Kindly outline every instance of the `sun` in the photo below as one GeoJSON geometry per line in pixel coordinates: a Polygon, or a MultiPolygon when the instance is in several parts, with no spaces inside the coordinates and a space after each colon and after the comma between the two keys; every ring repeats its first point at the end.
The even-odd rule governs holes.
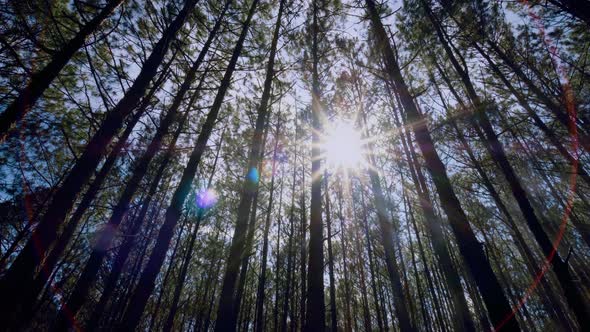
{"type": "Polygon", "coordinates": [[[350,121],[337,121],[326,128],[322,141],[321,147],[326,161],[327,167],[337,170],[348,170],[357,169],[363,167],[365,159],[364,152],[364,145],[363,140],[359,132],[350,121]]]}

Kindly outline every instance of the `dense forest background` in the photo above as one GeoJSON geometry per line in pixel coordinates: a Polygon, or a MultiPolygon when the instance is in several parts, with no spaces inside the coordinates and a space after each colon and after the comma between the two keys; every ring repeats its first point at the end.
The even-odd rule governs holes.
{"type": "Polygon", "coordinates": [[[590,62],[590,0],[403,0],[399,1],[359,0],[0,0],[0,330],[19,330],[347,331],[590,331],[590,62]]]}

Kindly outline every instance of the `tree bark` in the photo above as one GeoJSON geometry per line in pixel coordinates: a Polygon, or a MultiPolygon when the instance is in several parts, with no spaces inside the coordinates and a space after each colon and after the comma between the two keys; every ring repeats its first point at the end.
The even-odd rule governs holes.
{"type": "Polygon", "coordinates": [[[166,212],[164,224],[160,230],[157,241],[149,260],[143,272],[138,285],[132,297],[130,306],[124,316],[123,323],[120,328],[121,331],[133,330],[138,324],[148,299],[154,287],[155,280],[166,254],[174,228],[178,221],[183,206],[191,187],[192,181],[212,131],[225,96],[231,82],[231,78],[242,50],[243,44],[259,0],[253,0],[236,45],[212,106],[205,120],[179,184],[171,199],[171,203],[166,212]]]}
{"type": "Polygon", "coordinates": [[[74,37],[63,45],[61,49],[54,54],[50,62],[42,69],[31,76],[26,86],[21,90],[16,98],[0,115],[0,144],[4,142],[8,136],[10,132],[32,107],[68,63],[78,50],[83,47],[88,37],[97,30],[100,26],[116,9],[124,0],[110,0],[107,3],[94,18],[89,21],[78,31],[74,37]]]}
{"type": "MultiPolygon", "coordinates": [[[[266,279],[269,240],[268,240],[271,223],[271,215],[274,198],[276,164],[280,131],[280,117],[277,121],[275,139],[275,143],[273,151],[271,173],[272,171],[269,193],[269,198],[268,207],[266,213],[265,223],[263,233],[263,240],[261,264],[261,268],[258,281],[258,285],[256,297],[256,310],[255,308],[256,317],[254,326],[255,326],[254,330],[258,332],[263,332],[265,324],[264,306],[266,279]]],[[[283,0],[281,4],[285,1],[283,0]]]]}
{"type": "MultiPolygon", "coordinates": [[[[519,178],[508,160],[503,146],[499,140],[488,117],[487,112],[491,107],[483,102],[479,97],[465,69],[458,63],[449,45],[451,41],[446,39],[441,28],[429,7],[425,5],[425,9],[449,58],[459,76],[472,103],[476,123],[471,122],[477,131],[479,125],[483,133],[484,141],[487,151],[500,168],[511,189],[513,195],[528,226],[542,250],[546,258],[552,265],[570,307],[575,314],[582,330],[590,330],[590,308],[582,296],[579,289],[575,284],[570,273],[567,262],[562,259],[539,221],[526,192],[522,186],[519,178]]],[[[500,328],[501,324],[495,327],[500,328]]]]}
{"type": "Polygon", "coordinates": [[[396,88],[407,116],[407,122],[414,132],[418,144],[425,160],[427,168],[430,172],[438,192],[443,208],[447,215],[461,252],[477,283],[493,321],[497,325],[502,324],[506,330],[519,331],[518,323],[513,317],[506,321],[506,317],[510,317],[512,311],[507,299],[482,249],[479,244],[449,180],[445,167],[437,153],[424,118],[417,108],[403,78],[393,50],[381,21],[374,0],[367,0],[368,14],[372,24],[376,38],[376,45],[381,52],[388,77],[396,88]]]}
{"type": "Polygon", "coordinates": [[[330,202],[328,185],[329,180],[326,169],[324,172],[325,203],[326,209],[326,216],[327,238],[328,260],[329,278],[330,284],[329,288],[330,300],[330,327],[332,332],[338,332],[337,315],[336,296],[334,268],[334,262],[332,244],[332,222],[330,206],[330,202]]]}
{"type": "Polygon", "coordinates": [[[313,0],[312,47],[311,55],[312,59],[312,129],[311,176],[310,230],[308,275],[307,284],[307,298],[304,331],[309,332],[322,332],[325,328],[325,304],[323,280],[324,276],[324,264],[321,186],[322,182],[320,149],[319,145],[321,125],[321,94],[318,68],[319,60],[318,40],[319,36],[319,24],[318,20],[319,12],[317,0],[313,0]]]}
{"type": "MultiPolygon", "coordinates": [[[[197,0],[187,0],[179,14],[167,28],[149,56],[132,86],[115,108],[108,112],[106,117],[101,126],[87,145],[84,152],[79,158],[60,188],[56,192],[52,201],[43,217],[27,243],[0,282],[0,293],[11,298],[18,298],[22,292],[20,278],[24,275],[32,275],[38,263],[44,260],[51,244],[55,241],[59,228],[63,222],[66,215],[71,209],[77,196],[104,155],[105,149],[122,125],[124,120],[132,111],[145,92],[150,82],[155,75],[175,35],[182,26],[196,4],[197,0]]],[[[3,300],[0,305],[0,325],[7,327],[15,323],[15,313],[21,312],[21,308],[15,307],[3,300]],[[4,307],[5,302],[8,306],[4,307]]]]}

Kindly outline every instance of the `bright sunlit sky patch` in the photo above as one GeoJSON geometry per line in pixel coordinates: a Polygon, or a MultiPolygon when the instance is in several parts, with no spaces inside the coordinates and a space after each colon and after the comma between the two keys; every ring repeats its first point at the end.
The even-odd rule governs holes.
{"type": "Polygon", "coordinates": [[[322,138],[321,145],[326,162],[328,168],[334,170],[353,170],[361,168],[365,166],[364,144],[361,135],[352,122],[344,120],[338,120],[325,127],[325,133],[322,138]]]}

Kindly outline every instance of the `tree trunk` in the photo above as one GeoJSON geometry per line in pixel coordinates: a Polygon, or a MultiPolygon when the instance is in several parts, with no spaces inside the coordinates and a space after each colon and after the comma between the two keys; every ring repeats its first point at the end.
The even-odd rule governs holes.
{"type": "MultiPolygon", "coordinates": [[[[529,227],[546,258],[551,263],[571,309],[575,314],[582,330],[590,330],[590,308],[582,296],[578,288],[575,284],[569,271],[568,264],[560,256],[549,237],[542,227],[529,200],[528,195],[522,186],[519,178],[508,160],[504,149],[497,136],[487,115],[490,106],[483,103],[476,91],[466,71],[458,62],[449,46],[450,41],[446,40],[440,27],[429,8],[425,6],[429,17],[445,50],[455,69],[458,73],[475,110],[475,122],[474,127],[481,126],[487,151],[500,168],[511,189],[513,195],[529,227]]],[[[500,328],[501,324],[495,327],[500,328]]]]}
{"type": "Polygon", "coordinates": [[[16,98],[0,115],[0,144],[4,142],[8,136],[10,132],[32,107],[68,63],[78,50],[83,47],[88,37],[97,30],[100,26],[116,9],[124,0],[110,0],[107,3],[94,18],[89,21],[78,31],[74,37],[63,45],[61,49],[54,54],[50,62],[41,70],[33,74],[28,81],[27,85],[21,90],[16,98]]]}
{"type": "Polygon", "coordinates": [[[377,41],[376,46],[380,49],[388,76],[396,88],[407,116],[407,122],[413,130],[429,171],[437,188],[441,202],[453,229],[460,250],[478,285],[493,321],[497,325],[502,324],[506,330],[516,331],[520,330],[516,321],[513,317],[505,321],[506,317],[511,317],[511,308],[496,277],[479,244],[450,182],[443,163],[437,153],[423,116],[419,113],[401,73],[393,50],[381,21],[374,0],[366,0],[369,15],[377,41]]]}
{"type": "Polygon", "coordinates": [[[345,321],[344,332],[352,332],[352,317],[350,307],[350,300],[351,296],[349,278],[348,271],[347,252],[345,235],[346,227],[345,229],[342,201],[343,196],[342,191],[341,180],[336,183],[338,183],[338,191],[337,191],[339,211],[340,229],[340,237],[342,257],[343,257],[342,261],[344,284],[344,291],[345,299],[344,303],[345,309],[345,321]]]}
{"type": "MultiPolygon", "coordinates": [[[[22,292],[20,278],[24,275],[32,275],[39,262],[43,261],[51,244],[55,241],[58,231],[65,217],[72,207],[76,197],[88,180],[105,153],[105,149],[122,125],[124,120],[132,111],[145,92],[150,82],[155,75],[175,35],[182,26],[198,0],[187,0],[183,8],[170,25],[166,29],[142,68],[138,76],[123,98],[113,110],[109,111],[100,128],[94,135],[61,186],[56,193],[44,216],[31,236],[29,240],[0,282],[0,293],[11,298],[18,298],[22,292]]],[[[23,310],[3,301],[0,305],[0,322],[2,326],[8,327],[15,323],[16,314],[23,310]]]]}
{"type": "MultiPolygon", "coordinates": [[[[195,77],[205,53],[201,52],[198,58],[188,72],[176,95],[170,108],[161,122],[155,134],[143,155],[139,159],[133,168],[132,175],[112,212],[112,216],[98,236],[97,244],[93,250],[87,263],[63,309],[59,312],[59,318],[55,324],[55,329],[59,331],[65,330],[70,317],[75,317],[86,300],[89,291],[96,278],[103,261],[114,240],[113,234],[117,231],[121,222],[125,219],[131,202],[153,159],[159,151],[165,137],[173,123],[179,121],[179,126],[167,150],[167,154],[171,154],[184,123],[201,87],[204,77],[201,80],[196,92],[191,99],[183,120],[177,121],[178,113],[181,104],[195,77]]],[[[142,224],[138,223],[129,227],[132,232],[136,232],[142,224]]]]}
{"type": "Polygon", "coordinates": [[[317,0],[313,0],[312,47],[311,55],[312,59],[312,144],[311,157],[312,161],[311,172],[312,176],[311,181],[310,229],[308,274],[307,285],[307,298],[304,331],[309,332],[321,332],[325,329],[324,278],[324,263],[321,185],[322,181],[320,151],[319,146],[321,126],[321,94],[318,68],[319,58],[318,49],[319,27],[318,18],[319,12],[317,0]]]}
{"type": "MultiPolygon", "coordinates": [[[[279,198],[279,217],[277,220],[277,239],[275,253],[276,253],[275,268],[275,296],[274,300],[273,321],[273,327],[274,331],[279,331],[279,324],[278,317],[279,313],[280,293],[280,276],[281,266],[280,247],[282,227],[282,217],[281,213],[283,204],[283,190],[284,182],[285,181],[281,180],[281,186],[279,198]]],[[[284,176],[284,167],[282,173],[284,176]]]]}
{"type": "Polygon", "coordinates": [[[386,265],[394,296],[395,306],[400,325],[400,329],[404,332],[413,330],[414,329],[406,304],[403,293],[403,287],[400,274],[399,267],[395,254],[395,250],[393,242],[394,235],[392,221],[388,220],[385,200],[379,176],[376,171],[376,163],[373,153],[373,145],[369,142],[369,160],[370,166],[368,169],[371,187],[374,198],[374,203],[377,215],[379,227],[381,234],[381,241],[384,249],[386,265]]]}
{"type": "MultiPolygon", "coordinates": [[[[179,274],[178,280],[176,282],[169,313],[164,324],[163,331],[171,331],[174,325],[174,321],[178,307],[181,294],[183,289],[191,259],[193,255],[195,243],[200,226],[202,222],[206,217],[207,209],[209,207],[201,207],[197,206],[197,219],[190,237],[188,246],[185,253],[179,274]]],[[[214,174],[216,170],[220,152],[223,142],[224,134],[222,134],[218,145],[209,179],[206,188],[211,188],[214,174]]]]}
{"type": "Polygon", "coordinates": [[[190,190],[193,178],[214,126],[226,92],[231,82],[231,77],[235,68],[254,13],[259,0],[254,0],[249,10],[247,18],[243,25],[242,31],[235,47],[214,101],[204,123],[179,184],[171,199],[171,203],[166,212],[164,224],[161,229],[155,246],[131,300],[129,308],[125,314],[120,331],[133,330],[138,324],[148,299],[154,287],[154,283],[164,259],[175,227],[178,221],[183,205],[190,190]]]}
{"type": "MultiPolygon", "coordinates": [[[[289,315],[290,307],[290,303],[295,303],[291,301],[291,289],[295,287],[292,286],[292,272],[294,269],[294,257],[293,242],[295,235],[295,228],[294,224],[295,220],[295,200],[296,178],[297,171],[295,161],[293,164],[293,170],[291,190],[291,199],[289,217],[289,232],[287,248],[287,265],[285,289],[280,328],[281,332],[287,332],[287,318],[289,315]]],[[[293,161],[297,160],[297,146],[294,146],[293,161]]],[[[297,117],[295,120],[295,138],[298,139],[297,132],[297,117]]],[[[293,317],[291,314],[291,321],[293,321],[293,317]]]]}
{"type": "MultiPolygon", "coordinates": [[[[138,110],[129,123],[123,133],[105,161],[105,162],[86,191],[81,201],[61,234],[58,238],[56,243],[43,264],[37,276],[32,283],[32,287],[27,287],[21,296],[18,301],[24,303],[23,308],[28,308],[33,309],[33,304],[38,295],[56,267],[60,257],[65,250],[71,238],[74,234],[82,217],[98,193],[109,172],[115,163],[127,141],[130,134],[143,113],[143,110],[138,110]]],[[[23,317],[33,318],[33,311],[23,315],[23,317]]],[[[23,319],[19,320],[24,323],[23,319]]]]}
{"type": "Polygon", "coordinates": [[[379,331],[384,331],[383,321],[381,316],[381,312],[379,303],[378,294],[375,275],[376,274],[373,253],[373,248],[371,238],[372,238],[368,222],[368,213],[365,201],[363,187],[360,191],[361,197],[361,202],[363,214],[362,220],[362,224],[366,240],[366,244],[369,263],[369,268],[371,288],[373,293],[373,297],[378,325],[379,331]]]}
{"type": "MultiPolygon", "coordinates": [[[[426,330],[433,330],[433,327],[431,325],[431,321],[426,309],[426,299],[423,292],[421,283],[420,278],[420,274],[418,273],[417,264],[415,256],[415,252],[413,242],[409,228],[409,223],[407,220],[406,223],[408,234],[408,239],[411,258],[412,266],[415,274],[418,298],[421,300],[416,302],[420,307],[420,312],[422,316],[426,330]]],[[[405,210],[408,215],[411,214],[407,206],[409,203],[404,194],[404,202],[406,206],[405,210]]],[[[407,219],[413,218],[413,216],[407,216],[407,219]]]]}
{"type": "Polygon", "coordinates": [[[508,89],[515,97],[520,105],[532,119],[534,124],[543,132],[561,155],[567,161],[575,168],[575,172],[590,186],[590,177],[585,170],[582,161],[574,157],[570,153],[561,142],[552,129],[549,128],[531,107],[527,102],[523,95],[514,87],[489,56],[478,44],[474,43],[472,44],[486,60],[492,70],[501,81],[505,84],[508,89]]]}
{"type": "MultiPolygon", "coordinates": [[[[532,277],[537,277],[537,272],[534,267],[538,265],[531,251],[518,228],[507,207],[502,200],[499,194],[494,187],[491,180],[484,171],[467,141],[457,125],[451,114],[449,112],[450,124],[454,129],[458,139],[480,177],[483,185],[488,191],[492,197],[496,205],[505,217],[507,223],[516,239],[516,243],[522,256],[525,258],[526,265],[532,277]]],[[[563,312],[559,301],[545,278],[541,278],[540,283],[548,297],[544,304],[548,312],[555,312],[557,318],[563,326],[570,326],[569,321],[563,312]]],[[[436,83],[434,81],[434,85],[440,98],[444,108],[449,110],[436,83]]],[[[457,94],[454,95],[458,98],[457,94]]]]}
{"type": "MultiPolygon", "coordinates": [[[[356,210],[353,203],[353,207],[353,220],[352,218],[354,233],[354,237],[356,248],[357,271],[360,281],[360,289],[362,306],[364,330],[367,331],[372,331],[372,325],[370,311],[368,303],[367,292],[366,293],[367,287],[365,276],[365,259],[364,261],[362,246],[360,240],[361,235],[359,231],[360,223],[359,219],[356,213],[356,210]]],[[[356,201],[354,195],[354,189],[351,183],[351,192],[353,202],[356,201]]],[[[363,188],[358,188],[361,190],[363,188]]]]}
{"type": "Polygon", "coordinates": [[[87,324],[87,329],[91,329],[98,324],[98,320],[115,288],[117,282],[129,255],[135,243],[135,238],[142,227],[145,216],[152,199],[158,189],[158,185],[164,173],[169,166],[169,162],[173,159],[174,148],[187,120],[194,103],[199,94],[200,89],[206,75],[205,73],[190,101],[183,117],[179,122],[178,127],[172,138],[172,140],[169,144],[148,190],[148,194],[146,198],[142,203],[142,208],[138,216],[130,227],[125,232],[123,242],[117,254],[111,271],[103,289],[100,300],[93,310],[93,313],[87,324]]]}
{"type": "MultiPolygon", "coordinates": [[[[267,260],[268,258],[269,234],[271,223],[271,214],[273,205],[275,180],[276,164],[280,131],[281,128],[280,123],[280,115],[279,113],[275,133],[275,142],[272,159],[271,178],[268,207],[266,213],[265,224],[263,232],[263,242],[261,264],[261,268],[258,281],[258,285],[256,297],[256,307],[255,314],[256,312],[255,326],[254,330],[258,332],[263,332],[265,324],[264,305],[266,281],[267,260]]],[[[283,0],[281,4],[285,1],[283,0]]]]}
{"type": "Polygon", "coordinates": [[[578,124],[570,121],[569,114],[565,111],[539,88],[532,80],[528,78],[522,70],[509,55],[502,50],[496,43],[488,39],[487,44],[517,76],[519,78],[523,81],[532,93],[553,113],[556,118],[580,144],[585,151],[590,152],[590,139],[585,128],[581,128],[578,124]],[[574,129],[577,135],[573,134],[572,129],[574,129]]]}
{"type": "Polygon", "coordinates": [[[329,290],[330,298],[330,319],[331,323],[330,326],[332,332],[337,332],[338,330],[337,318],[336,295],[334,269],[334,262],[332,244],[332,223],[330,206],[329,189],[329,180],[326,169],[324,171],[324,178],[326,217],[327,237],[328,251],[328,260],[329,276],[330,286],[329,290]]]}

